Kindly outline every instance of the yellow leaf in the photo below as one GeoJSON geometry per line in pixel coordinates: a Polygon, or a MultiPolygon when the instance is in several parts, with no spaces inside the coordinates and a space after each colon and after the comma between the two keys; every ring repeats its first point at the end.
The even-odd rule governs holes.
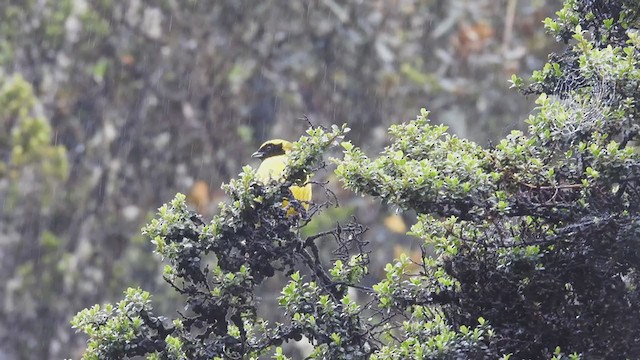
{"type": "Polygon", "coordinates": [[[401,233],[403,234],[407,232],[407,226],[402,216],[395,214],[397,215],[391,215],[387,217],[383,220],[385,226],[392,232],[397,233],[401,233]]]}

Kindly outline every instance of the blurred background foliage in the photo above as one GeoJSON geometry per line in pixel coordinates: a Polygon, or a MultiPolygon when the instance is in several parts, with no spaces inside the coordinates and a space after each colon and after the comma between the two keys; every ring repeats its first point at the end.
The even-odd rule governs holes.
{"type": "MultiPolygon", "coordinates": [[[[429,107],[434,121],[445,123],[457,134],[483,143],[498,138],[517,127],[532,108],[532,101],[509,89],[508,78],[514,73],[524,77],[542,65],[556,44],[543,33],[541,21],[559,8],[561,1],[469,0],[269,1],[140,0],[3,0],[0,8],[0,269],[4,280],[0,288],[0,359],[79,357],[85,341],[70,330],[69,319],[81,308],[119,298],[126,286],[139,286],[155,294],[163,293],[159,267],[139,229],[159,206],[179,191],[187,194],[192,207],[209,218],[224,199],[219,185],[237,174],[258,145],[269,137],[296,139],[308,124],[297,119],[306,114],[316,126],[347,122],[352,129],[350,140],[372,153],[386,145],[386,127],[411,118],[423,106],[429,107]]],[[[404,234],[411,219],[332,185],[343,208],[325,211],[306,231],[312,232],[354,215],[369,227],[375,265],[412,249],[404,234]]],[[[329,171],[318,175],[333,181],[329,171]]]]}

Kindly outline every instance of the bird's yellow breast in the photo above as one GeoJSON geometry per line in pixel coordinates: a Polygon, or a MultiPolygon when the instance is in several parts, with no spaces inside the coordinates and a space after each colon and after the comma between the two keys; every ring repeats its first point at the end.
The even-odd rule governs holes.
{"type": "MultiPolygon", "coordinates": [[[[257,171],[257,176],[260,181],[264,183],[267,183],[272,180],[280,180],[284,177],[284,172],[288,158],[287,155],[279,155],[265,158],[262,162],[257,171]]],[[[294,197],[299,201],[301,201],[305,209],[308,210],[309,204],[312,198],[312,191],[311,184],[309,183],[302,187],[298,186],[291,186],[290,189],[294,197]]],[[[287,202],[283,201],[283,206],[287,206],[287,202]]]]}

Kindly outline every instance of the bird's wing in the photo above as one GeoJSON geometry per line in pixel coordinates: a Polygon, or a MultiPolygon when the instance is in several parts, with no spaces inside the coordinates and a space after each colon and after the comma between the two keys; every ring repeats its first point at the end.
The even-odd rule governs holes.
{"type": "Polygon", "coordinates": [[[291,186],[290,189],[293,195],[297,200],[301,201],[304,207],[308,210],[309,206],[309,202],[311,201],[312,197],[312,187],[310,183],[309,183],[302,187],[296,186],[291,186]]]}

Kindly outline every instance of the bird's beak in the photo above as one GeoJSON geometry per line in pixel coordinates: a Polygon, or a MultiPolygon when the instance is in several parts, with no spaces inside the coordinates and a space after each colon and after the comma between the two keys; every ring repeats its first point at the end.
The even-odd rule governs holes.
{"type": "Polygon", "coordinates": [[[254,158],[262,159],[264,155],[264,153],[260,151],[257,151],[255,152],[250,156],[254,158]]]}

